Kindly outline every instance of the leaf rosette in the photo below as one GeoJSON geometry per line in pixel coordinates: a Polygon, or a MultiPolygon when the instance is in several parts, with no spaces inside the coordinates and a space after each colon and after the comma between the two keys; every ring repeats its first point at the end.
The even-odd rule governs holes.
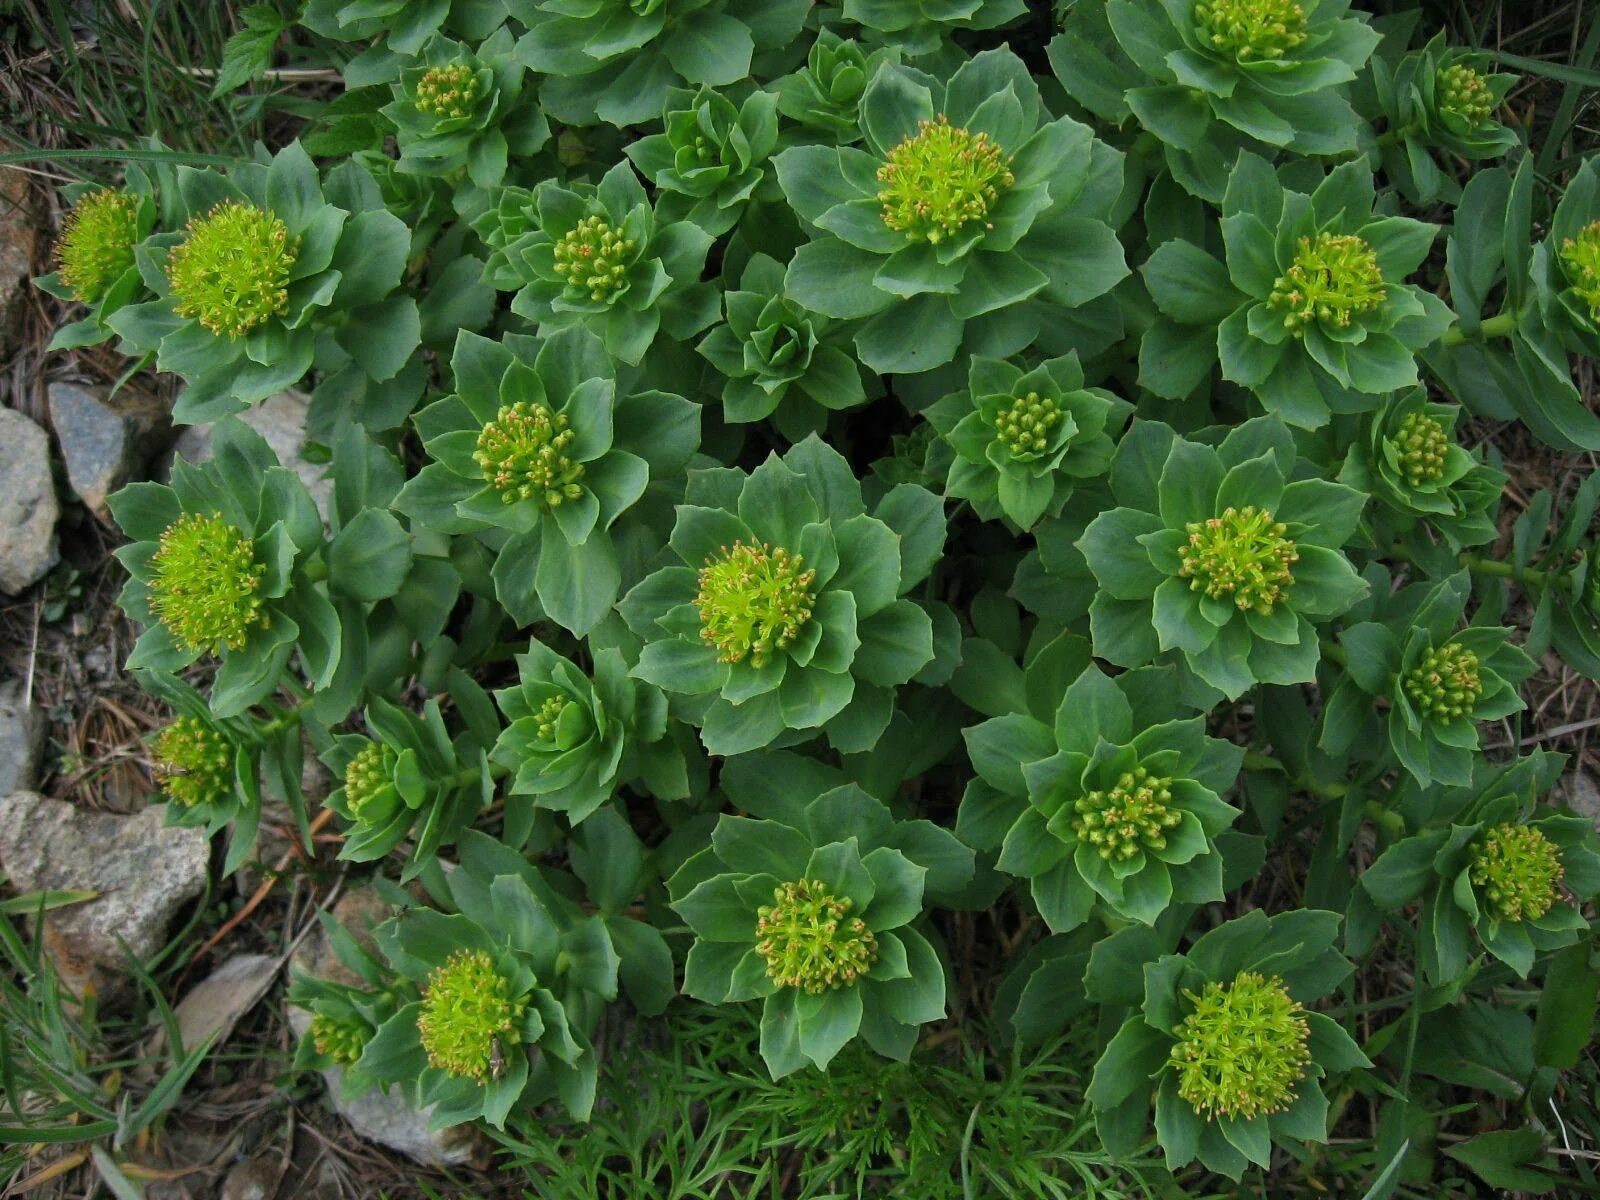
{"type": "Polygon", "coordinates": [[[1302,474],[1289,430],[1275,418],[1259,418],[1233,428],[1216,448],[1183,439],[1158,422],[1141,422],[1120,442],[1109,479],[1117,505],[1092,520],[1077,543],[1100,590],[1089,609],[1095,654],[1122,666],[1140,666],[1174,650],[1198,677],[1231,698],[1258,682],[1287,684],[1313,681],[1321,652],[1316,627],[1347,610],[1368,588],[1340,550],[1355,532],[1366,497],[1350,487],[1302,474]]]}
{"type": "Polygon", "coordinates": [[[844,0],[842,12],[845,19],[858,24],[877,40],[881,40],[911,56],[929,54],[935,51],[958,30],[991,30],[1015,21],[1027,12],[1025,0],[844,0]]]}
{"type": "Polygon", "coordinates": [[[957,831],[980,849],[999,849],[998,870],[1027,880],[1035,904],[1051,931],[1062,934],[1083,925],[1097,904],[1116,917],[1152,924],[1173,902],[1203,904],[1222,897],[1223,863],[1215,840],[1240,814],[1221,798],[1237,777],[1244,751],[1228,742],[1206,736],[1204,717],[1173,719],[1165,712],[1153,713],[1140,687],[1150,672],[1126,672],[1112,679],[1091,664],[1066,688],[1050,725],[1027,714],[1005,714],[963,731],[977,775],[965,794],[957,831]]]}
{"type": "Polygon", "coordinates": [[[404,66],[392,87],[393,101],[380,110],[393,126],[400,155],[396,169],[406,174],[449,175],[463,171],[476,187],[493,188],[503,180],[509,156],[531,157],[550,139],[549,123],[530,97],[524,98],[524,68],[514,53],[514,37],[503,26],[473,49],[441,35],[430,38],[413,61],[404,66]]]}
{"type": "Polygon", "coordinates": [[[89,315],[56,329],[47,348],[59,350],[99,344],[113,335],[106,320],[144,293],[144,284],[136,265],[136,247],[151,233],[159,216],[153,182],[137,164],[128,164],[122,188],[72,185],[62,189],[62,196],[73,205],[64,218],[53,252],[55,270],[34,280],[35,285],[59,299],[86,305],[89,315]]]}
{"type": "Polygon", "coordinates": [[[806,310],[782,294],[784,267],[766,255],[756,254],[746,266],[738,288],[725,293],[726,320],[709,331],[697,348],[724,377],[722,385],[723,418],[741,425],[769,418],[793,442],[824,430],[829,413],[859,406],[867,400],[861,370],[850,353],[847,327],[806,310]]]}
{"type": "Polygon", "coordinates": [[[679,799],[689,795],[683,752],[670,736],[666,702],[657,688],[628,676],[627,664],[616,648],[595,651],[592,678],[535,639],[518,658],[519,683],[494,693],[497,702],[509,723],[493,747],[491,758],[511,773],[507,791],[514,796],[531,796],[537,806],[563,813],[574,827],[611,799],[623,785],[640,780],[660,799],[679,799]]]}
{"type": "Polygon", "coordinates": [[[721,816],[711,834],[711,845],[684,864],[669,883],[673,906],[696,934],[685,965],[684,991],[716,1005],[761,999],[761,1053],[775,1080],[810,1064],[822,1069],[858,1034],[875,1052],[903,1061],[908,1057],[921,1025],[945,1016],[945,969],[933,942],[915,926],[923,911],[925,882],[945,847],[932,852],[912,830],[927,822],[897,823],[886,806],[851,784],[804,802],[790,796],[787,819],[721,816]]]}
{"type": "Polygon", "coordinates": [[[1113,437],[1128,420],[1133,406],[1104,389],[1086,387],[1083,372],[1076,353],[1047,360],[1028,370],[1009,362],[974,355],[970,362],[967,388],[934,404],[924,412],[951,450],[945,484],[946,495],[969,500],[980,517],[991,521],[1003,515],[1023,531],[1031,528],[1041,517],[1058,515],[1079,479],[1094,479],[1107,471],[1114,448],[1113,437]]]}
{"type": "Polygon", "coordinates": [[[1417,353],[1435,342],[1454,319],[1448,307],[1434,295],[1405,282],[1427,255],[1438,228],[1409,218],[1376,214],[1373,177],[1363,162],[1336,166],[1309,195],[1285,188],[1270,165],[1253,155],[1240,156],[1222,202],[1226,266],[1195,244],[1177,238],[1160,245],[1141,270],[1156,305],[1174,325],[1141,346],[1141,365],[1158,350],[1185,356],[1184,371],[1146,384],[1176,399],[1201,387],[1218,361],[1223,378],[1250,389],[1266,410],[1297,426],[1316,430],[1334,414],[1374,409],[1388,393],[1418,386],[1417,353]]]}
{"type": "Polygon", "coordinates": [[[777,81],[778,110],[784,117],[825,135],[827,140],[846,145],[862,137],[859,121],[860,103],[868,82],[882,61],[900,62],[900,52],[892,47],[867,48],[826,28],[821,30],[809,50],[805,67],[777,81]]]}
{"type": "Polygon", "coordinates": [[[688,220],[716,236],[726,232],[734,226],[768,174],[765,164],[778,141],[777,98],[773,92],[754,91],[737,104],[719,92],[703,87],[696,91],[677,89],[670,93],[662,117],[663,131],[645,136],[627,146],[626,154],[663,195],[657,214],[662,221],[688,220]]]}
{"type": "Polygon", "coordinates": [[[511,310],[536,324],[542,334],[581,325],[601,337],[609,354],[632,366],[640,363],[660,332],[675,340],[689,339],[716,319],[717,294],[700,276],[713,237],[695,223],[658,219],[632,166],[624,160],[607,172],[598,185],[545,181],[532,191],[504,188],[497,206],[476,223],[477,231],[493,249],[484,276],[498,289],[515,291],[511,310]]]}
{"type": "Polygon", "coordinates": [[[671,536],[670,553],[679,561],[652,572],[622,600],[621,614],[645,644],[633,674],[685,699],[684,715],[695,719],[708,752],[729,755],[826,733],[836,750],[868,749],[891,718],[894,692],[933,660],[933,625],[928,610],[904,594],[927,576],[943,544],[945,523],[939,500],[914,484],[896,487],[869,513],[858,480],[844,459],[814,436],[748,474],[727,468],[693,472],[671,536]]]}
{"type": "Polygon", "coordinates": [[[462,331],[451,360],[455,390],[419,412],[414,420],[431,461],[406,485],[395,504],[427,527],[454,533],[478,533],[496,547],[493,573],[496,595],[516,619],[526,624],[542,613],[581,637],[594,627],[614,603],[623,578],[612,531],[652,482],[684,469],[699,443],[699,409],[684,398],[654,390],[619,396],[613,365],[597,336],[575,327],[540,341],[509,335],[502,343],[462,331]]]}
{"type": "Polygon", "coordinates": [[[1024,63],[1007,49],[986,51],[963,63],[947,82],[890,61],[880,64],[861,102],[864,147],[791,146],[774,160],[783,194],[814,235],[796,251],[786,274],[786,294],[810,310],[838,319],[866,319],[855,336],[861,361],[877,372],[920,373],[952,360],[963,341],[999,358],[1018,352],[1036,338],[1056,313],[1087,304],[1108,292],[1128,274],[1122,247],[1107,219],[1121,187],[1121,157],[1071,118],[1050,119],[1024,63]]]}
{"type": "Polygon", "coordinates": [[[329,373],[352,364],[373,384],[393,379],[408,362],[421,340],[417,301],[397,292],[406,268],[411,239],[404,223],[386,210],[370,175],[353,163],[342,165],[324,180],[299,142],[292,142],[267,162],[249,162],[222,173],[177,167],[178,202],[188,222],[182,231],[155,233],[135,253],[140,275],[157,300],[124,306],[107,320],[127,353],[155,353],[157,369],[184,376],[187,382],[173,413],[177,420],[196,424],[238,410],[296,385],[314,366],[329,373]]]}
{"type": "Polygon", "coordinates": [[[1133,1152],[1147,1129],[1153,1099],[1155,1134],[1171,1169],[1198,1160],[1206,1167],[1237,1181],[1249,1165],[1268,1167],[1273,1146],[1327,1142],[1329,1121],[1328,1080],[1344,1072],[1370,1067],[1371,1062],[1337,1020],[1306,1007],[1333,992],[1351,972],[1351,965],[1334,947],[1341,923],[1335,913],[1305,908],[1269,917],[1259,909],[1212,929],[1197,939],[1185,954],[1167,954],[1145,964],[1141,997],[1137,980],[1121,985],[1118,997],[1134,1007],[1097,1061],[1087,1094],[1107,1149],[1117,1155],[1133,1152]]]}

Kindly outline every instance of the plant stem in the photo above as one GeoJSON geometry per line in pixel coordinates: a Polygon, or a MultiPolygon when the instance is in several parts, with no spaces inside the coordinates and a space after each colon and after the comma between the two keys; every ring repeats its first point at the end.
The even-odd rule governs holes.
{"type": "Polygon", "coordinates": [[[1307,778],[1299,777],[1290,772],[1283,762],[1275,756],[1257,751],[1246,751],[1243,764],[1245,769],[1270,770],[1283,774],[1294,786],[1303,791],[1329,799],[1342,798],[1349,790],[1348,784],[1339,783],[1323,783],[1307,778]]]}
{"type": "MultiPolygon", "coordinates": [[[[1520,566],[1497,559],[1488,558],[1474,552],[1464,551],[1458,555],[1458,563],[1474,574],[1486,577],[1511,579],[1520,584],[1543,587],[1551,583],[1557,574],[1554,570],[1520,566]]],[[[1415,557],[1403,546],[1394,545],[1385,552],[1385,556],[1409,563],[1415,563],[1415,557]]]]}
{"type": "Polygon", "coordinates": [[[1464,331],[1459,322],[1443,332],[1440,339],[1441,344],[1447,346],[1455,346],[1507,336],[1514,332],[1521,315],[1513,311],[1505,311],[1483,321],[1474,333],[1469,334],[1464,331]]]}

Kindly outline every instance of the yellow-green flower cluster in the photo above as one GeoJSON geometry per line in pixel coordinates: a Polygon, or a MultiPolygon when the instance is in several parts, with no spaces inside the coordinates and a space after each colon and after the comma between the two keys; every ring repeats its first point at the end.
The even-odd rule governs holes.
{"type": "Polygon", "coordinates": [[[823,881],[802,879],[775,887],[772,904],[758,907],[755,950],[765,960],[769,977],[779,987],[796,987],[814,995],[852,984],[877,961],[877,939],[861,919],[848,917],[853,904],[848,898],[836,897],[823,881]]]}
{"type": "Polygon", "coordinates": [[[1055,400],[1030,391],[1025,395],[1017,398],[1009,408],[999,413],[995,419],[996,437],[1017,457],[1040,454],[1048,447],[1051,433],[1061,424],[1062,414],[1055,400]]]}
{"type": "Polygon", "coordinates": [[[625,237],[600,216],[587,216],[556,242],[553,248],[554,270],[568,285],[588,293],[593,301],[604,301],[621,285],[636,247],[634,240],[625,237]]]}
{"type": "Polygon", "coordinates": [[[512,996],[510,983],[496,968],[490,954],[481,950],[458,949],[429,974],[417,1023],[420,1039],[430,1065],[451,1075],[485,1082],[496,1073],[500,1055],[519,1040],[519,1027],[528,1007],[525,999],[512,996]]]}
{"type": "Polygon", "coordinates": [[[1230,983],[1208,982],[1200,994],[1183,993],[1195,1005],[1182,1023],[1169,1060],[1177,1075],[1179,1096],[1205,1117],[1223,1116],[1248,1119],[1265,1113],[1282,1112],[1292,1103],[1310,1060],[1309,1025],[1302,1006],[1291,997],[1281,979],[1243,970],[1230,983]]]}
{"type": "Polygon", "coordinates": [[[1469,716],[1485,691],[1479,672],[1480,664],[1477,654],[1451,641],[1443,646],[1427,650],[1418,664],[1407,672],[1402,682],[1403,689],[1424,718],[1448,725],[1463,716],[1469,716]]]}
{"type": "Polygon", "coordinates": [[[206,514],[185,513],[163,532],[151,561],[150,601],[152,610],[181,646],[193,651],[218,651],[222,648],[239,649],[253,630],[267,624],[258,592],[266,567],[256,561],[253,540],[228,523],[219,513],[206,514]]]}
{"type": "Polygon", "coordinates": [[[883,187],[878,195],[886,226],[915,240],[938,244],[973,221],[984,221],[1002,192],[1015,182],[1009,159],[987,134],[953,126],[942,113],[937,119],[920,121],[918,131],[891,149],[876,176],[883,187]]]}
{"type": "Polygon", "coordinates": [[[1412,488],[1437,480],[1444,474],[1448,451],[1452,443],[1441,422],[1425,411],[1417,410],[1403,418],[1392,441],[1398,453],[1400,470],[1412,488]]]}
{"type": "Polygon", "coordinates": [[[55,249],[60,278],[80,301],[91,304],[100,299],[111,285],[134,265],[134,248],[139,239],[138,197],[129,192],[113,189],[100,189],[83,195],[65,218],[55,249]]]}
{"type": "Polygon", "coordinates": [[[1575,237],[1565,239],[1561,251],[1561,257],[1574,290],[1589,307],[1594,320],[1600,321],[1600,219],[1584,227],[1575,237]]]}
{"type": "Polygon", "coordinates": [[[1457,62],[1445,67],[1438,72],[1435,85],[1438,106],[1441,111],[1458,117],[1474,128],[1489,121],[1495,106],[1495,100],[1488,82],[1482,74],[1466,64],[1457,62]]]}
{"type": "Polygon", "coordinates": [[[379,742],[369,742],[347,764],[344,775],[345,798],[351,816],[357,820],[363,819],[362,812],[378,791],[390,782],[395,756],[392,750],[379,742]]]}
{"type": "Polygon", "coordinates": [[[556,695],[547,698],[536,712],[534,717],[538,739],[548,742],[554,742],[559,718],[574,701],[563,695],[556,695]]]}
{"type": "Polygon", "coordinates": [[[1300,557],[1293,541],[1285,536],[1286,528],[1272,513],[1252,506],[1227,507],[1221,516],[1186,524],[1187,543],[1179,547],[1180,576],[1190,579],[1191,590],[1200,590],[1212,598],[1231,597],[1238,609],[1270,614],[1293,582],[1293,565],[1300,557]]]}
{"type": "Polygon", "coordinates": [[[585,473],[584,465],[571,459],[566,452],[576,436],[565,414],[554,413],[543,404],[520,401],[500,408],[494,420],[486,424],[480,432],[473,457],[491,485],[499,491],[505,504],[533,499],[549,510],[582,495],[581,481],[585,473]]]}
{"type": "Polygon", "coordinates": [[[1284,325],[1295,337],[1302,337],[1306,328],[1317,321],[1340,329],[1349,326],[1353,317],[1380,307],[1388,293],[1374,248],[1360,236],[1325,233],[1300,238],[1296,257],[1286,273],[1278,278],[1268,300],[1272,307],[1283,310],[1284,325]]]}
{"type": "Polygon", "coordinates": [[[412,101],[420,112],[442,119],[467,117],[478,96],[478,80],[473,67],[465,62],[428,69],[414,86],[412,101]]]}
{"type": "Polygon", "coordinates": [[[764,666],[774,651],[788,647],[811,616],[815,597],[810,588],[816,573],[805,567],[803,557],[765,543],[747,543],[736,540],[732,547],[724,547],[710,557],[700,571],[695,605],[700,615],[704,640],[719,651],[721,660],[732,663],[747,659],[756,667],[764,666]]]}
{"type": "Polygon", "coordinates": [[[350,1066],[359,1059],[373,1031],[358,1018],[343,1018],[325,1011],[313,1012],[308,1033],[318,1053],[326,1056],[339,1066],[350,1066]]]}
{"type": "Polygon", "coordinates": [[[235,750],[228,738],[201,719],[185,715],[177,719],[159,735],[154,744],[154,766],[159,776],[163,792],[175,803],[185,808],[217,804],[227,799],[232,793],[235,780],[235,750]]]}
{"type": "Polygon", "coordinates": [[[1108,861],[1127,861],[1144,849],[1159,851],[1166,848],[1168,832],[1181,823],[1182,814],[1170,808],[1172,778],[1153,776],[1146,767],[1140,766],[1121,775],[1110,789],[1090,791],[1074,802],[1073,826],[1081,839],[1094,847],[1099,856],[1108,861]]]}
{"type": "Polygon", "coordinates": [[[1283,59],[1306,41],[1306,14],[1297,0],[1206,0],[1194,7],[1197,30],[1205,42],[1218,52],[1241,63],[1283,59]]]}
{"type": "Polygon", "coordinates": [[[1501,824],[1490,829],[1471,849],[1470,879],[1479,889],[1489,908],[1502,919],[1510,921],[1537,920],[1545,915],[1556,901],[1564,873],[1559,846],[1538,829],[1527,825],[1501,824]]]}
{"type": "Polygon", "coordinates": [[[236,200],[227,200],[187,225],[185,239],[170,251],[166,268],[177,314],[194,319],[212,333],[232,338],[241,337],[288,310],[288,283],[298,250],[298,239],[292,238],[285,223],[270,211],[236,200]]]}

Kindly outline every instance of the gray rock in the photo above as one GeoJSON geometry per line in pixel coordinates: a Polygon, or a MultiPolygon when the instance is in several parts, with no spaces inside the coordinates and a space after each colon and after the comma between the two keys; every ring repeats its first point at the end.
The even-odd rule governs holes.
{"type": "Polygon", "coordinates": [[[0,801],[0,865],[18,890],[83,889],[99,893],[95,899],[51,911],[46,918],[46,942],[71,959],[110,971],[123,971],[127,965],[122,943],[140,960],[151,957],[164,943],[168,925],[183,905],[199,896],[205,887],[209,854],[209,841],[199,829],[166,827],[160,809],[151,809],[129,816],[85,810],[23,790],[0,801]]]}
{"type": "Polygon", "coordinates": [[[170,433],[170,422],[165,405],[144,394],[126,390],[106,399],[101,393],[68,381],[51,382],[48,390],[51,418],[67,469],[69,483],[82,501],[98,516],[107,518],[106,498],[139,473],[170,433]]]}
{"type": "MultiPolygon", "coordinates": [[[[385,1092],[375,1088],[362,1095],[345,1097],[343,1071],[333,1066],[322,1073],[332,1107],[358,1135],[428,1165],[451,1166],[482,1161],[488,1144],[470,1124],[438,1129],[429,1128],[430,1108],[418,1109],[395,1087],[385,1092]]],[[[369,886],[350,891],[334,908],[332,915],[362,946],[374,951],[371,929],[391,915],[391,907],[369,886]]],[[[361,980],[339,962],[320,927],[299,947],[291,961],[291,970],[358,986],[361,980]]],[[[288,1011],[289,1024],[299,1038],[306,1036],[311,1014],[292,1006],[288,1011]]]]}
{"type": "MultiPolygon", "coordinates": [[[[273,449],[281,464],[295,471],[310,492],[323,519],[327,521],[333,483],[326,464],[309,462],[303,455],[307,410],[310,398],[306,394],[292,390],[278,394],[238,414],[238,419],[255,429],[273,449]]],[[[210,423],[184,428],[174,446],[174,455],[192,463],[204,462],[212,457],[210,423]]]]}
{"type": "Polygon", "coordinates": [[[20,678],[0,684],[0,795],[8,795],[16,791],[32,788],[37,781],[37,773],[43,748],[46,725],[41,713],[29,703],[24,691],[25,681],[20,678]]]}
{"type": "Polygon", "coordinates": [[[0,406],[0,592],[18,593],[44,576],[59,559],[55,530],[60,511],[51,474],[49,441],[45,432],[20,412],[0,406]]]}
{"type": "Polygon", "coordinates": [[[1563,789],[1567,803],[1575,814],[1588,818],[1600,829],[1600,785],[1590,773],[1580,767],[1567,776],[1563,783],[1563,789]]]}
{"type": "Polygon", "coordinates": [[[0,359],[8,355],[18,346],[31,287],[30,280],[40,237],[40,227],[28,173],[17,167],[0,167],[0,359]]]}
{"type": "Polygon", "coordinates": [[[274,1161],[272,1156],[265,1155],[236,1164],[228,1171],[219,1194],[219,1200],[268,1200],[277,1191],[284,1169],[281,1161],[274,1161]]]}

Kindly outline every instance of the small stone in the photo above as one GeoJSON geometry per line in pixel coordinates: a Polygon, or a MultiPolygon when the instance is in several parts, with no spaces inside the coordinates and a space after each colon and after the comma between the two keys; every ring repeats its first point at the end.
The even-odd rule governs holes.
{"type": "Polygon", "coordinates": [[[219,1194],[219,1200],[268,1200],[277,1189],[283,1170],[283,1164],[269,1156],[262,1156],[238,1164],[229,1170],[219,1194]]]}
{"type": "Polygon", "coordinates": [[[139,473],[171,431],[165,405],[142,393],[126,389],[111,397],[70,382],[54,382],[48,387],[51,418],[65,460],[69,482],[80,499],[100,518],[107,518],[106,498],[139,473]]]}
{"type": "MultiPolygon", "coordinates": [[[[238,419],[258,432],[275,452],[281,464],[293,470],[306,485],[323,519],[327,520],[333,487],[333,483],[327,464],[311,462],[304,457],[307,411],[310,399],[306,394],[293,390],[280,393],[237,414],[238,419]]],[[[195,464],[207,461],[212,457],[211,439],[212,427],[209,423],[183,428],[174,447],[174,456],[195,464]]]]}
{"type": "Polygon", "coordinates": [[[1580,768],[1569,775],[1562,783],[1567,803],[1574,813],[1587,818],[1600,830],[1600,785],[1591,773],[1580,768]]]}
{"type": "Polygon", "coordinates": [[[0,167],[0,359],[9,356],[18,346],[31,288],[30,284],[40,233],[37,210],[34,204],[29,175],[19,167],[0,167]]]}
{"type": "Polygon", "coordinates": [[[41,713],[29,703],[24,691],[25,681],[20,678],[0,684],[0,794],[8,795],[13,792],[31,788],[35,785],[44,743],[46,724],[41,713]]]}
{"type": "Polygon", "coordinates": [[[82,810],[71,804],[24,791],[0,800],[0,865],[19,892],[61,889],[96,891],[95,899],[53,910],[46,916],[47,942],[69,950],[73,959],[114,972],[126,971],[128,951],[142,961],[151,957],[163,946],[168,925],[182,907],[204,891],[209,857],[209,841],[199,829],[166,827],[160,809],[149,809],[131,816],[82,810]]]}
{"type": "Polygon", "coordinates": [[[49,440],[44,431],[21,413],[0,406],[0,592],[18,593],[44,576],[59,559],[55,532],[59,509],[51,473],[49,440]]]}

